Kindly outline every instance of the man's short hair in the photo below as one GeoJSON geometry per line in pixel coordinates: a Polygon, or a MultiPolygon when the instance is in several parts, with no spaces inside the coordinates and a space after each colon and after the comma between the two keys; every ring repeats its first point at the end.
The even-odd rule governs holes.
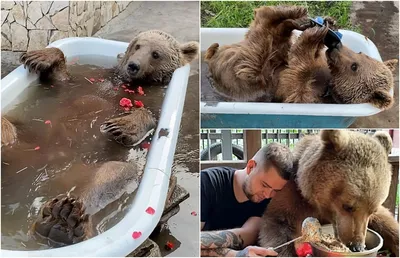
{"type": "Polygon", "coordinates": [[[253,158],[257,164],[260,164],[262,168],[267,168],[271,165],[277,168],[279,174],[284,180],[289,180],[293,171],[293,159],[294,161],[293,155],[289,148],[285,145],[279,143],[273,142],[263,147],[255,154],[253,158]]]}

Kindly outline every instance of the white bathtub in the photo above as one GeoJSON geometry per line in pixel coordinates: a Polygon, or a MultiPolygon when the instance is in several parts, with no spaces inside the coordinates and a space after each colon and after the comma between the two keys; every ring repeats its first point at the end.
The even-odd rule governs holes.
{"type": "MultiPolygon", "coordinates": [[[[161,108],[162,112],[151,145],[147,158],[144,174],[130,211],[126,215],[118,224],[101,234],[83,242],[68,246],[54,249],[31,251],[21,251],[1,250],[1,257],[40,256],[126,256],[134,250],[147,239],[158,223],[163,211],[168,188],[171,171],[181,120],[190,69],[189,64],[176,70],[169,85],[161,108]],[[169,129],[168,137],[158,137],[159,131],[163,128],[169,129]],[[134,230],[142,233],[141,237],[135,240],[131,237],[134,230]],[[150,206],[155,209],[155,215],[150,215],[144,211],[150,206]]],[[[50,46],[61,48],[67,58],[82,55],[103,55],[111,57],[115,57],[126,50],[128,43],[114,41],[95,38],[68,38],[53,42],[50,46]]],[[[22,66],[20,66],[0,81],[2,98],[1,108],[3,112],[8,108],[10,103],[33,81],[37,79],[37,75],[28,73],[22,66]]]]}
{"type": "MultiPolygon", "coordinates": [[[[381,110],[368,103],[362,104],[305,104],[283,103],[267,103],[229,102],[207,103],[201,100],[201,127],[204,128],[340,128],[347,127],[353,123],[357,117],[370,116],[379,113],[381,110]]],[[[248,30],[247,28],[201,28],[201,52],[206,51],[209,46],[214,43],[219,43],[219,46],[240,42],[248,30]]],[[[382,62],[380,54],[373,42],[362,35],[352,31],[346,30],[338,30],[343,34],[342,43],[354,51],[358,52],[362,52],[382,62]]],[[[296,35],[300,35],[301,31],[293,31],[296,35]]]]}

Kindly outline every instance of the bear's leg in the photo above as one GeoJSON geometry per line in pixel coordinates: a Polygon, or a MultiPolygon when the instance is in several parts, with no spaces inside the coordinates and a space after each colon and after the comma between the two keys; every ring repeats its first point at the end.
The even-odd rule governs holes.
{"type": "Polygon", "coordinates": [[[10,145],[14,143],[17,139],[17,131],[15,126],[7,119],[3,117],[2,116],[1,123],[1,142],[2,146],[5,145],[10,145]]]}
{"type": "Polygon", "coordinates": [[[399,224],[389,210],[382,206],[381,206],[376,213],[372,215],[369,221],[369,227],[373,230],[379,233],[382,237],[384,241],[384,248],[389,250],[394,253],[396,257],[399,257],[399,224]]]}
{"type": "Polygon", "coordinates": [[[150,111],[144,108],[135,108],[131,114],[124,116],[116,118],[111,119],[107,121],[100,125],[100,131],[107,136],[112,139],[125,146],[129,147],[136,146],[141,143],[144,139],[152,133],[156,127],[156,123],[155,119],[150,111]]]}
{"type": "Polygon", "coordinates": [[[307,10],[305,7],[299,6],[266,6],[268,7],[263,7],[255,10],[256,12],[260,11],[263,15],[260,17],[267,19],[270,23],[274,23],[276,24],[280,22],[288,19],[292,19],[293,20],[303,18],[307,16],[307,10]]]}
{"type": "Polygon", "coordinates": [[[62,81],[67,80],[70,78],[66,65],[66,61],[63,53],[60,49],[52,47],[54,48],[47,48],[40,50],[31,51],[24,53],[20,56],[20,61],[24,66],[28,68],[29,72],[39,73],[42,78],[47,77],[53,79],[62,81]]]}
{"type": "Polygon", "coordinates": [[[304,31],[293,45],[290,50],[289,57],[289,62],[299,65],[304,65],[304,63],[313,63],[315,59],[319,58],[321,51],[325,46],[323,41],[328,31],[328,26],[322,27],[316,27],[310,28],[304,31]]]}
{"type": "MultiPolygon", "coordinates": [[[[264,215],[263,220],[264,222],[260,231],[258,244],[262,247],[268,248],[271,247],[276,247],[291,240],[295,238],[293,233],[290,228],[290,226],[285,223],[280,223],[274,218],[269,218],[264,215]]],[[[277,250],[278,256],[283,257],[287,257],[296,256],[295,250],[294,248],[294,244],[290,244],[277,250]]]]}

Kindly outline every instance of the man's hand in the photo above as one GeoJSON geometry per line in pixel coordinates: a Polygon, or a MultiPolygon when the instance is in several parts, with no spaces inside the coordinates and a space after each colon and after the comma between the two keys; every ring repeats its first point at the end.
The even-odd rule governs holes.
{"type": "Polygon", "coordinates": [[[249,246],[244,249],[236,253],[236,257],[259,257],[272,256],[276,256],[278,255],[274,250],[256,246],[249,246]]]}

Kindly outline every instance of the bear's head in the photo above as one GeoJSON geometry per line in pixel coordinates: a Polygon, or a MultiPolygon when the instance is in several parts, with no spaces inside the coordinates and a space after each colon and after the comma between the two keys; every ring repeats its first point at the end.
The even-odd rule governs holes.
{"type": "Polygon", "coordinates": [[[390,92],[394,87],[393,76],[392,72],[394,71],[399,60],[395,59],[382,62],[374,59],[362,53],[356,53],[348,48],[340,44],[337,48],[328,49],[326,52],[327,61],[332,75],[331,86],[331,93],[334,100],[338,103],[349,104],[369,103],[381,109],[388,109],[393,105],[394,99],[390,92]]]}
{"type": "Polygon", "coordinates": [[[130,43],[123,57],[120,61],[118,67],[119,72],[128,82],[137,81],[143,81],[151,83],[155,83],[164,85],[168,84],[172,77],[173,72],[178,68],[190,62],[198,57],[199,47],[198,42],[189,42],[181,45],[174,37],[162,31],[156,30],[150,30],[138,34],[130,43]]]}
{"type": "Polygon", "coordinates": [[[298,161],[297,183],[304,198],[318,210],[322,217],[327,218],[333,224],[335,236],[354,251],[360,251],[364,250],[368,222],[370,217],[387,198],[391,181],[391,166],[387,160],[392,146],[391,138],[387,133],[377,132],[373,137],[358,132],[339,130],[326,130],[312,140],[308,140],[306,145],[300,145],[298,151],[302,153],[298,161]]]}

